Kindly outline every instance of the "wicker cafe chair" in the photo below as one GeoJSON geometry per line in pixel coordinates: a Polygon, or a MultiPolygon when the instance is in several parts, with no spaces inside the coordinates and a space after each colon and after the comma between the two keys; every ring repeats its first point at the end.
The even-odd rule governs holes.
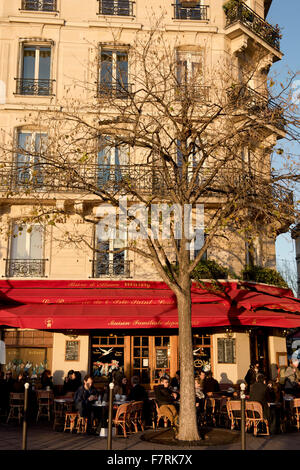
{"type": "Polygon", "coordinates": [[[79,413],[77,413],[77,421],[76,428],[75,428],[77,433],[86,433],[87,429],[88,419],[85,417],[81,417],[79,413]]]}
{"type": "Polygon", "coordinates": [[[138,432],[138,424],[143,432],[144,431],[143,414],[143,403],[142,401],[132,402],[131,413],[131,422],[134,428],[134,432],[138,432]]]}
{"type": "Polygon", "coordinates": [[[236,424],[237,426],[241,420],[241,401],[239,400],[228,400],[226,404],[228,416],[231,423],[231,430],[235,429],[236,424]]]}
{"type": "Polygon", "coordinates": [[[38,422],[38,421],[41,416],[45,416],[48,417],[48,421],[50,421],[53,402],[54,396],[52,391],[46,391],[40,390],[36,392],[38,407],[36,422],[38,422]]]}
{"type": "Polygon", "coordinates": [[[295,398],[292,403],[292,407],[291,422],[292,425],[296,426],[298,431],[299,431],[300,427],[300,398],[295,398]]]}
{"type": "Polygon", "coordinates": [[[9,413],[7,419],[7,423],[8,423],[10,419],[18,419],[20,424],[24,413],[24,393],[15,393],[11,392],[10,394],[9,403],[9,413]]]}
{"type": "Polygon", "coordinates": [[[261,433],[261,435],[270,435],[269,431],[269,427],[268,420],[263,417],[263,409],[261,403],[254,401],[246,401],[246,407],[245,405],[246,410],[247,428],[254,426],[254,436],[257,436],[258,428],[258,424],[262,423],[266,428],[266,433],[261,433]]]}
{"type": "Polygon", "coordinates": [[[114,419],[113,418],[113,423],[115,426],[115,434],[117,437],[118,433],[119,427],[121,427],[125,439],[130,432],[131,424],[132,424],[131,419],[131,415],[132,403],[126,403],[128,404],[123,404],[118,407],[116,415],[114,419]]]}
{"type": "Polygon", "coordinates": [[[64,431],[69,430],[71,434],[72,432],[75,428],[76,420],[78,417],[78,412],[71,412],[67,411],[65,414],[65,420],[64,427],[64,431]]]}
{"type": "Polygon", "coordinates": [[[152,423],[153,429],[158,428],[160,420],[163,419],[164,423],[164,427],[168,427],[168,422],[169,422],[171,426],[171,423],[168,417],[161,412],[157,402],[158,401],[154,400],[156,411],[156,416],[157,417],[153,416],[152,423]]]}

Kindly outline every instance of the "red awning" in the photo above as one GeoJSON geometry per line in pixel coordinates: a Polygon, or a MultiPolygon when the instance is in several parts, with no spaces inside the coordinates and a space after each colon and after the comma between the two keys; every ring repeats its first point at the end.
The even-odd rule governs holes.
{"type": "MultiPolygon", "coordinates": [[[[0,284],[0,300],[2,304],[0,311],[0,324],[12,327],[55,330],[66,329],[128,329],[151,328],[178,328],[178,317],[175,294],[162,282],[123,281],[40,281],[2,280],[0,284]]],[[[300,300],[291,297],[291,291],[252,283],[242,283],[236,282],[221,282],[221,289],[216,291],[213,285],[206,283],[207,290],[194,284],[192,288],[192,327],[205,327],[251,325],[290,328],[300,327],[300,300]]]]}

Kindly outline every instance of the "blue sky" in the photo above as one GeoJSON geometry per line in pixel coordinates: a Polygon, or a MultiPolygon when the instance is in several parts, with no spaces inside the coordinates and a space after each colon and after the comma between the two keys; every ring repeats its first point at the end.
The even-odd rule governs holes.
{"type": "MultiPolygon", "coordinates": [[[[273,0],[267,19],[274,27],[277,23],[282,30],[281,49],[284,54],[283,59],[272,66],[270,73],[271,75],[275,74],[277,78],[284,81],[289,71],[300,72],[300,24],[299,20],[300,16],[300,0],[273,0]]],[[[295,249],[294,243],[289,234],[282,234],[277,239],[276,243],[277,269],[281,269],[282,260],[287,260],[289,265],[293,270],[296,278],[295,249]]],[[[294,152],[300,155],[300,146],[292,148],[294,152]]],[[[279,141],[279,145],[283,148],[283,141],[279,141]]]]}

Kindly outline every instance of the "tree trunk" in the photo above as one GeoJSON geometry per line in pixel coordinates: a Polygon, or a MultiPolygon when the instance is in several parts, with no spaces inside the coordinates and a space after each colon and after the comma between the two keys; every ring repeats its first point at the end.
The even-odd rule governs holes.
{"type": "Polygon", "coordinates": [[[182,278],[182,292],[177,295],[178,318],[179,326],[179,347],[180,369],[180,408],[178,440],[187,441],[191,441],[200,440],[198,431],[196,415],[195,396],[194,369],[191,316],[191,292],[189,275],[184,274],[182,278]]]}

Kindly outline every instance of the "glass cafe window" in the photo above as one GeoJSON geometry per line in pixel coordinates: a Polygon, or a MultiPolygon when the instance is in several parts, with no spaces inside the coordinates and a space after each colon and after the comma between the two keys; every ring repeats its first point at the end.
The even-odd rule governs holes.
{"type": "Polygon", "coordinates": [[[102,377],[107,377],[115,370],[119,368],[124,369],[124,336],[118,336],[112,334],[108,336],[104,336],[96,335],[91,337],[92,353],[92,371],[94,377],[99,379],[102,377]]]}

